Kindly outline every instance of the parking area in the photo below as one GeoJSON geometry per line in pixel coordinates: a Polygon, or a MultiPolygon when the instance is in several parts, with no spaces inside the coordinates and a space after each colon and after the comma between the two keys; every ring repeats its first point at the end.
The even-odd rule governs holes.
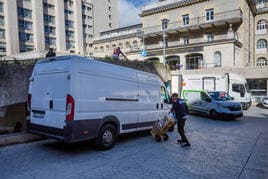
{"type": "Polygon", "coordinates": [[[82,143],[74,145],[66,145],[54,140],[47,140],[4,147],[0,148],[0,168],[1,178],[268,178],[268,109],[264,109],[255,107],[251,107],[250,109],[244,112],[245,116],[238,120],[227,121],[213,120],[204,117],[191,115],[186,124],[186,133],[192,145],[190,148],[181,147],[176,141],[179,135],[176,131],[169,133],[169,140],[158,143],[154,141],[148,132],[121,136],[117,144],[112,150],[106,151],[99,151],[87,143],[82,143]]]}

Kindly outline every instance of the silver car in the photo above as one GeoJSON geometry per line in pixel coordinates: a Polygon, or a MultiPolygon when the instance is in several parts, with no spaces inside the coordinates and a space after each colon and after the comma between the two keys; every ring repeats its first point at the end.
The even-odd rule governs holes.
{"type": "Polygon", "coordinates": [[[268,95],[266,98],[265,96],[262,100],[262,103],[265,108],[268,108],[268,95]]]}
{"type": "Polygon", "coordinates": [[[220,91],[213,91],[193,90],[189,90],[187,95],[189,99],[186,98],[187,100],[190,112],[199,113],[205,114],[209,116],[213,119],[225,118],[226,119],[235,118],[239,118],[243,116],[243,112],[242,107],[240,103],[233,100],[233,98],[229,96],[226,92],[220,91]],[[198,94],[194,94],[195,98],[194,100],[190,100],[189,101],[191,94],[188,93],[200,93],[198,94]],[[197,98],[196,97],[200,96],[201,97],[197,98]]]}

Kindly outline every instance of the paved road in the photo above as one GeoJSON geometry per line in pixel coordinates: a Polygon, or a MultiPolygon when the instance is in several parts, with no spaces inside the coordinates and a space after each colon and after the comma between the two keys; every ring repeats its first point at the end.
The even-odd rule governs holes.
{"type": "Polygon", "coordinates": [[[169,133],[170,138],[167,142],[156,143],[149,134],[134,134],[121,137],[114,149],[107,151],[98,151],[86,143],[82,143],[77,145],[64,145],[53,140],[48,140],[5,147],[0,148],[0,178],[73,178],[163,178],[268,178],[268,109],[262,109],[253,107],[245,112],[246,118],[232,121],[215,121],[199,116],[190,116],[187,122],[186,127],[187,134],[192,144],[191,148],[184,148],[177,144],[176,140],[178,136],[177,132],[169,133]]]}

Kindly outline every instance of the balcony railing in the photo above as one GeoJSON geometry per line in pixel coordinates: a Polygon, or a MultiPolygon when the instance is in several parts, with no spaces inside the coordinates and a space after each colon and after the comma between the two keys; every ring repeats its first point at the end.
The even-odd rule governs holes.
{"type": "MultiPolygon", "coordinates": [[[[167,49],[176,47],[181,48],[187,47],[192,45],[196,45],[208,43],[218,43],[222,41],[231,40],[235,40],[239,41],[239,36],[236,34],[232,35],[234,36],[230,36],[227,34],[223,34],[221,35],[215,35],[213,40],[208,40],[208,38],[206,35],[197,37],[191,37],[188,44],[184,44],[183,41],[183,39],[175,41],[172,41],[172,39],[167,39],[168,43],[167,49]]],[[[161,50],[163,48],[162,43],[157,43],[159,44],[154,44],[146,45],[146,49],[148,50],[159,49],[161,50]]]]}
{"type": "MultiPolygon", "coordinates": [[[[193,28],[200,27],[202,28],[208,24],[215,24],[220,22],[224,23],[227,22],[232,23],[237,22],[241,22],[242,18],[242,11],[239,9],[235,9],[237,10],[233,10],[220,13],[214,14],[213,19],[208,21],[207,20],[206,16],[202,16],[190,19],[189,20],[189,24],[185,25],[184,26],[183,21],[174,22],[168,23],[168,25],[167,29],[164,29],[168,32],[169,31],[176,31],[185,30],[193,28]]],[[[155,26],[147,27],[143,28],[144,32],[144,34],[149,34],[158,33],[162,31],[162,26],[160,25],[155,26]]]]}

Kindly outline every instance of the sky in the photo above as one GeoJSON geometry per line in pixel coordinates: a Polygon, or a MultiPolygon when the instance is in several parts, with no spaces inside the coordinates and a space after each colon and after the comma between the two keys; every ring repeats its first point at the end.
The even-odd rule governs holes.
{"type": "Polygon", "coordinates": [[[159,1],[157,0],[119,0],[118,3],[119,17],[118,15],[119,21],[119,26],[122,27],[123,27],[136,24],[141,23],[141,18],[137,15],[141,13],[141,7],[144,5],[153,3],[159,1]]]}

